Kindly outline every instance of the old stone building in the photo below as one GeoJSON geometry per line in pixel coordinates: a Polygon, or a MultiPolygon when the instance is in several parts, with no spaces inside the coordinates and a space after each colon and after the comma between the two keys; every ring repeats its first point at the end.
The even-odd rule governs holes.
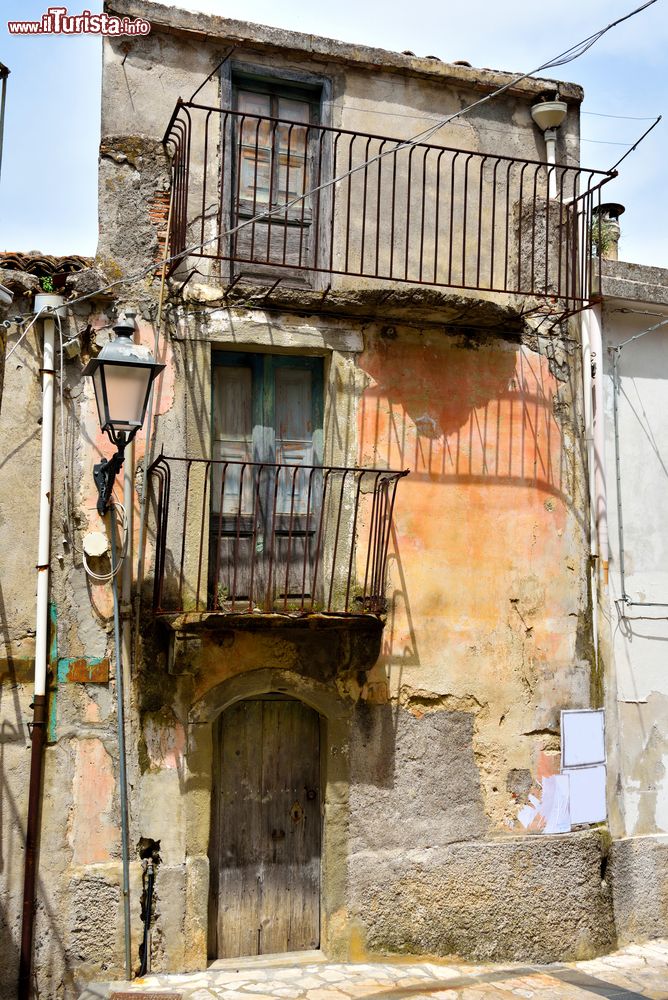
{"type": "MultiPolygon", "coordinates": [[[[204,969],[209,958],[317,948],[336,958],[399,952],[544,961],[594,955],[614,947],[620,901],[637,875],[626,855],[614,853],[607,824],[555,824],[545,801],[561,769],[560,711],[603,706],[606,662],[594,625],[580,315],[595,294],[599,260],[588,253],[591,213],[609,176],[579,166],[579,87],[361,47],[130,0],[109,0],[109,11],[151,20],[150,36],[104,40],[99,249],[95,262],[55,268],[65,300],[57,373],[50,573],[50,677],[33,963],[42,996],[75,998],[83,982],[125,974],[121,816],[128,802],[132,968],[204,969]],[[137,337],[166,365],[115,492],[124,505],[119,542],[126,765],[119,752],[109,519],[97,515],[93,464],[110,451],[83,368],[128,313],[136,316],[137,337]],[[559,107],[546,138],[531,113],[541,102],[559,107]],[[146,859],[156,863],[153,899],[147,906],[146,859]]],[[[2,468],[2,878],[7,940],[0,981],[12,997],[18,968],[32,691],[42,316],[7,360],[0,430],[7,447],[2,468]]],[[[12,261],[0,275],[26,313],[40,284],[25,261],[12,261]]],[[[617,738],[608,715],[607,744],[617,738]]]]}

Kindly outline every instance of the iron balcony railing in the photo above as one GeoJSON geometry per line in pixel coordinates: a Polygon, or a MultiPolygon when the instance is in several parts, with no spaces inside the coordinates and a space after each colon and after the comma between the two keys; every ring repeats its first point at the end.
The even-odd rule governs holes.
{"type": "Polygon", "coordinates": [[[154,610],[159,613],[218,611],[224,613],[276,612],[302,615],[317,612],[344,614],[380,614],[386,609],[385,588],[389,544],[397,485],[407,471],[179,458],[161,455],[150,467],[148,484],[155,552],[154,577],[154,610]]]}
{"type": "Polygon", "coordinates": [[[600,204],[600,188],[616,174],[422,143],[406,148],[399,139],[188,103],[178,102],[164,139],[172,154],[173,209],[169,236],[171,255],[221,262],[220,277],[237,281],[240,275],[283,275],[306,283],[309,272],[454,288],[542,296],[560,300],[565,310],[578,308],[596,290],[601,261],[592,253],[592,210],[600,204]]]}

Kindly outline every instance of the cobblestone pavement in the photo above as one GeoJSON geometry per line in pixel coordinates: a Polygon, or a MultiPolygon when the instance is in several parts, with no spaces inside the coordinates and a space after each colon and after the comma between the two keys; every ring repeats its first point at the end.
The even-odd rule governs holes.
{"type": "Polygon", "coordinates": [[[114,1000],[114,995],[146,996],[185,1000],[361,1000],[368,997],[377,1000],[509,1000],[514,997],[542,1000],[593,1000],[594,996],[616,1000],[634,1000],[638,998],[668,1000],[668,939],[628,947],[608,956],[584,962],[543,966],[475,964],[459,962],[388,960],[382,962],[331,964],[318,952],[300,955],[228,960],[213,963],[205,972],[179,975],[152,975],[126,983],[121,982],[93,984],[81,995],[80,1000],[114,1000]]]}

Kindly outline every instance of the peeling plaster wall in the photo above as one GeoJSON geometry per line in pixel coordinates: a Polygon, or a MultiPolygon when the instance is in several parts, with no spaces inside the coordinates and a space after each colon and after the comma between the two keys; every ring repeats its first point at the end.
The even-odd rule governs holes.
{"type": "Polygon", "coordinates": [[[543,756],[557,754],[559,708],[588,706],[591,687],[582,469],[574,418],[579,364],[570,344],[566,376],[551,364],[544,344],[540,353],[527,345],[491,338],[474,345],[452,331],[419,333],[401,330],[396,340],[371,337],[359,363],[370,379],[359,408],[360,461],[411,469],[396,510],[396,534],[389,561],[393,604],[385,632],[379,666],[387,672],[388,693],[418,712],[464,705],[475,720],[472,741],[483,785],[487,813],[497,825],[512,821],[516,799],[507,787],[507,774],[514,768],[528,768],[537,777],[543,756]]]}

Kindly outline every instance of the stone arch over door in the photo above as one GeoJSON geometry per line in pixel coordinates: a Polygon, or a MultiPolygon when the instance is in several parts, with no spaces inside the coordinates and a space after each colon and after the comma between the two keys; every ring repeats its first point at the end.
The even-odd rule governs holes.
{"type": "MultiPolygon", "coordinates": [[[[211,830],[212,778],[214,770],[215,730],[222,713],[236,703],[274,694],[301,702],[320,716],[320,752],[322,811],[320,922],[320,945],[331,957],[345,957],[348,952],[346,905],[347,838],[349,783],[349,744],[352,703],[341,699],[335,687],[284,670],[260,669],[239,674],[214,687],[195,703],[190,711],[188,741],[189,803],[186,820],[186,853],[189,860],[208,863],[211,830]]],[[[209,952],[209,886],[204,887],[200,881],[197,892],[191,892],[188,921],[194,921],[200,929],[198,936],[201,949],[209,952]]]]}

